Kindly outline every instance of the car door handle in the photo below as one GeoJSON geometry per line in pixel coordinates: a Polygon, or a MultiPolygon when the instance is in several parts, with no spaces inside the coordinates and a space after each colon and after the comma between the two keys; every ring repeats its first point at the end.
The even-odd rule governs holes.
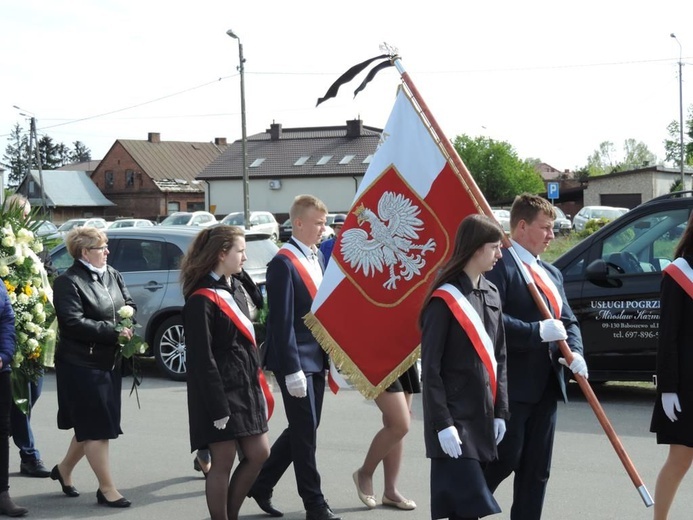
{"type": "Polygon", "coordinates": [[[154,281],[150,282],[144,286],[144,289],[148,290],[152,292],[164,288],[164,284],[159,283],[154,281]]]}

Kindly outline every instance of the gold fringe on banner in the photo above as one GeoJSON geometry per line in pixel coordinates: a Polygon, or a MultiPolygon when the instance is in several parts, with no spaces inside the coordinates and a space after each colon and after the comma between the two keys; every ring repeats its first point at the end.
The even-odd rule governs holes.
{"type": "Polygon", "coordinates": [[[332,337],[313,313],[308,313],[303,319],[307,326],[342,374],[346,376],[351,384],[367,399],[374,399],[388,387],[392,384],[420,358],[420,344],[391,372],[380,382],[376,385],[372,384],[347,354],[332,337]]]}

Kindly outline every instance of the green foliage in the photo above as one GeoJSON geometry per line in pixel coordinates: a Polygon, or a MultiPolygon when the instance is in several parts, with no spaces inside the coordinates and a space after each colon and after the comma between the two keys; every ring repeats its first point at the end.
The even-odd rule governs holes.
{"type": "Polygon", "coordinates": [[[546,251],[540,255],[542,260],[549,262],[552,262],[569,250],[582,240],[576,233],[572,233],[565,236],[557,237],[552,241],[546,251]]]}
{"type": "Polygon", "coordinates": [[[587,222],[583,230],[577,233],[578,238],[582,239],[589,236],[598,230],[611,221],[610,219],[604,218],[603,217],[598,219],[592,219],[587,222]]]}
{"type": "Polygon", "coordinates": [[[621,171],[627,171],[656,163],[658,158],[647,147],[643,142],[639,142],[634,139],[625,139],[623,146],[623,153],[619,154],[613,142],[607,141],[600,143],[599,148],[590,155],[587,160],[587,165],[578,170],[583,178],[579,180],[583,180],[587,177],[593,177],[621,171]],[[622,159],[618,159],[619,155],[622,155],[622,159]]]}
{"type": "MultiPolygon", "coordinates": [[[[30,168],[36,170],[39,166],[35,150],[30,150],[30,135],[24,131],[20,125],[16,124],[11,131],[1,164],[9,170],[8,181],[9,186],[18,186],[30,168]]],[[[38,142],[38,153],[41,163],[41,168],[45,170],[55,169],[71,162],[83,162],[91,160],[91,150],[80,141],[75,141],[72,149],[62,143],[55,143],[50,136],[44,134],[38,142]]]]}
{"type": "Polygon", "coordinates": [[[465,134],[455,137],[453,144],[481,191],[489,201],[506,200],[511,199],[518,194],[524,192],[537,193],[545,191],[543,181],[530,160],[521,160],[512,146],[508,142],[496,141],[480,136],[473,139],[465,134]]]}

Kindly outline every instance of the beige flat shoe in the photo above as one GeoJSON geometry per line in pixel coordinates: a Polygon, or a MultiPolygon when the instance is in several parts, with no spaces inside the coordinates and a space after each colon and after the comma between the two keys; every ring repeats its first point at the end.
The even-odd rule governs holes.
{"type": "Polygon", "coordinates": [[[416,503],[412,500],[405,498],[402,499],[402,501],[396,502],[390,499],[383,495],[382,500],[382,504],[386,506],[397,508],[401,510],[414,510],[416,507],[416,503]]]}
{"type": "Polygon", "coordinates": [[[357,494],[360,500],[365,504],[368,509],[372,509],[376,507],[377,503],[376,499],[374,495],[367,495],[363,493],[360,489],[358,481],[358,470],[353,473],[353,478],[356,488],[357,494]]]}

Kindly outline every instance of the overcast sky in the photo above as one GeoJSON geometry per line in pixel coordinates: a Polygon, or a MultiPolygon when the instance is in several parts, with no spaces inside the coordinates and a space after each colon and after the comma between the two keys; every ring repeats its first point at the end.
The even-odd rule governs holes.
{"type": "Polygon", "coordinates": [[[241,138],[240,88],[238,42],[225,34],[231,28],[241,39],[246,60],[245,78],[247,134],[263,132],[273,121],[287,128],[335,125],[360,117],[366,125],[383,128],[393,104],[399,77],[393,67],[384,71],[354,99],[352,94],[359,81],[342,88],[338,97],[315,108],[316,101],[339,75],[355,63],[380,54],[379,44],[384,41],[398,48],[404,66],[449,139],[461,134],[481,135],[511,143],[521,158],[536,157],[561,170],[582,166],[602,141],[613,141],[620,151],[625,138],[643,141],[662,161],[667,124],[679,118],[678,42],[669,35],[675,33],[682,46],[684,111],[693,101],[693,1],[630,2],[585,0],[578,2],[536,1],[410,2],[377,0],[340,2],[307,1],[199,0],[190,3],[155,0],[3,0],[0,21],[0,146],[4,155],[8,133],[17,122],[28,127],[28,122],[13,105],[37,117],[39,132],[68,145],[79,139],[91,149],[93,158],[102,159],[116,139],[146,139],[148,132],[160,132],[162,140],[211,141],[214,137],[241,138]]]}

